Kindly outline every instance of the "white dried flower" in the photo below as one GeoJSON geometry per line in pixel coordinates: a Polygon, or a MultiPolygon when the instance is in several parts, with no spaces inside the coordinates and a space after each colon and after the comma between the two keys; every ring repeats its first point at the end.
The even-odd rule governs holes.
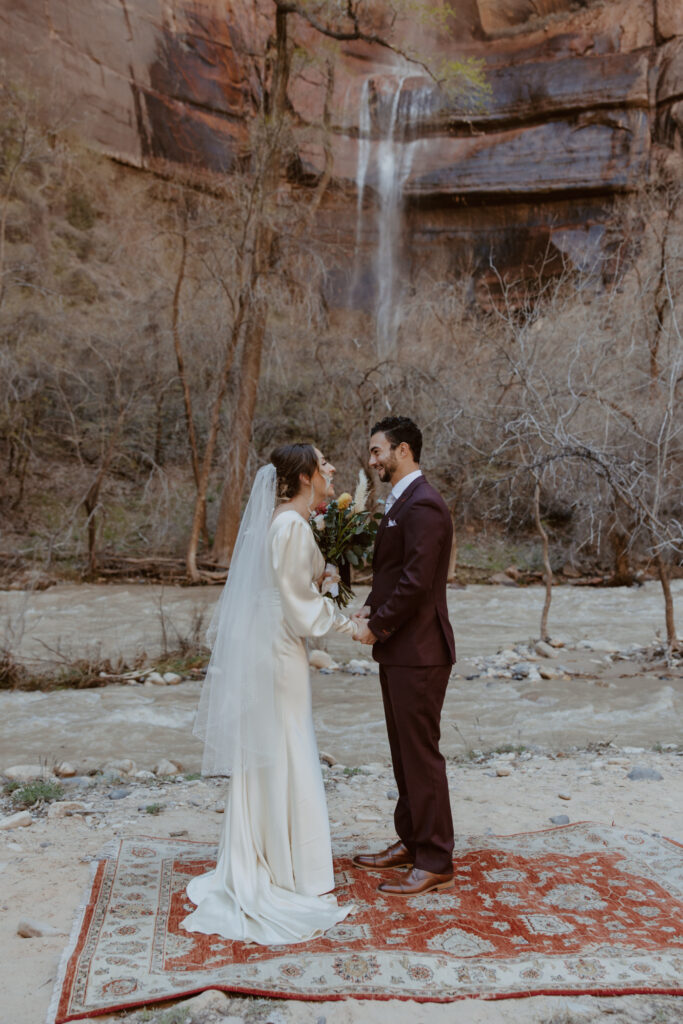
{"type": "Polygon", "coordinates": [[[355,513],[366,511],[366,507],[369,485],[367,476],[361,468],[358,477],[358,483],[356,487],[352,504],[351,511],[355,513]]]}
{"type": "Polygon", "coordinates": [[[324,515],[321,513],[314,517],[313,521],[317,529],[321,532],[325,530],[326,524],[324,515]]]}

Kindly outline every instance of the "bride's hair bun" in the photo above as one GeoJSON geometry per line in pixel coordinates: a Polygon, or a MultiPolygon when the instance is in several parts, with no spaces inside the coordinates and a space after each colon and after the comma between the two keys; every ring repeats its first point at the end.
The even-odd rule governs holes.
{"type": "Polygon", "coordinates": [[[313,445],[304,443],[293,443],[279,446],[273,450],[270,456],[270,462],[275,466],[277,475],[277,494],[279,500],[290,500],[298,494],[301,488],[300,474],[312,477],[318,467],[318,458],[313,445]]]}

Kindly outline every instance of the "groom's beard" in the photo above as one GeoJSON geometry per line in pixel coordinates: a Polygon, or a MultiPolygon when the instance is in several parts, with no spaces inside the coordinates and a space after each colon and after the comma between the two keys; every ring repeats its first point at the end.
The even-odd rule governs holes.
{"type": "Polygon", "coordinates": [[[391,477],[397,466],[397,459],[394,457],[389,457],[386,462],[380,465],[378,471],[380,482],[387,483],[391,482],[391,477]]]}

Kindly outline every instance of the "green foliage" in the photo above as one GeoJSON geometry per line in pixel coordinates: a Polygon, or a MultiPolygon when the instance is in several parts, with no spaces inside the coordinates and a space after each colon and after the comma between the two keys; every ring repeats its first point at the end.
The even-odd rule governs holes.
{"type": "Polygon", "coordinates": [[[19,808],[31,807],[39,801],[49,803],[62,797],[64,792],[62,786],[52,780],[34,780],[21,786],[12,793],[12,802],[19,808]]]}
{"type": "Polygon", "coordinates": [[[145,812],[149,815],[158,815],[163,809],[163,805],[157,803],[153,803],[145,806],[145,812]]]}
{"type": "Polygon", "coordinates": [[[488,107],[492,94],[491,86],[486,77],[485,66],[481,60],[469,57],[461,59],[444,58],[436,63],[434,70],[435,77],[452,105],[461,113],[470,114],[482,113],[488,107]]]}

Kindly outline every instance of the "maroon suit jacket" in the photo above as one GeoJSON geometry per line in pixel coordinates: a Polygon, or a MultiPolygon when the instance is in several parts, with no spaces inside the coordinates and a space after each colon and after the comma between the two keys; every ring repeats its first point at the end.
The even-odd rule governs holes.
{"type": "Polygon", "coordinates": [[[411,483],[380,523],[374,547],[372,588],[366,603],[372,610],[367,624],[377,640],[373,647],[373,658],[383,665],[424,666],[452,664],[455,660],[455,643],[447,612],[446,587],[452,540],[452,521],[446,505],[439,493],[422,476],[411,483]]]}

